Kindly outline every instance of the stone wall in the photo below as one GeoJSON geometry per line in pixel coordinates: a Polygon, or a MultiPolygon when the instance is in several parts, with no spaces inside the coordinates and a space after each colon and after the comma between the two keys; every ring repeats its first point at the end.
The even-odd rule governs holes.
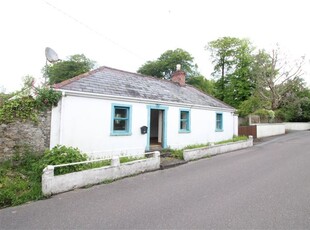
{"type": "Polygon", "coordinates": [[[25,122],[17,121],[13,123],[5,124],[0,124],[0,161],[6,160],[11,158],[18,149],[22,153],[24,148],[31,148],[36,152],[43,153],[45,149],[49,148],[50,138],[51,115],[50,111],[40,114],[38,122],[26,121],[25,122]]]}

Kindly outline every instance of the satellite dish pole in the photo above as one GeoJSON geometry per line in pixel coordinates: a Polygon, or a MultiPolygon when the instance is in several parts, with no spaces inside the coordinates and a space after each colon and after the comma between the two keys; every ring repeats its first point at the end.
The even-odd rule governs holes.
{"type": "MultiPolygon", "coordinates": [[[[52,64],[56,63],[57,62],[61,60],[59,59],[57,54],[52,48],[48,47],[45,48],[46,66],[45,64],[46,72],[47,70],[48,62],[52,64]]],[[[47,79],[45,78],[47,78],[46,74],[44,74],[45,76],[44,75],[45,82],[46,84],[47,79]]]]}

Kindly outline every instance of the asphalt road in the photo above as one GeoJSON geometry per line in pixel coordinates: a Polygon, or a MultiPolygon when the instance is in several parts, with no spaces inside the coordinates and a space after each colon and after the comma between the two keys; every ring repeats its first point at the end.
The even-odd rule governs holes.
{"type": "Polygon", "coordinates": [[[174,168],[143,174],[104,185],[100,185],[61,194],[48,199],[16,207],[0,210],[0,229],[147,229],[274,229],[310,229],[310,131],[291,133],[287,135],[274,138],[258,144],[251,148],[193,162],[174,168]]]}

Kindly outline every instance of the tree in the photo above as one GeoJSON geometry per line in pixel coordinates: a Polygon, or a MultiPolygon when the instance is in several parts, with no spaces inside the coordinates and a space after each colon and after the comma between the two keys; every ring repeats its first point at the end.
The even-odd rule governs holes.
{"type": "Polygon", "coordinates": [[[300,122],[306,122],[310,121],[310,91],[309,89],[305,87],[305,83],[303,82],[299,82],[301,83],[297,85],[295,84],[294,88],[285,96],[280,105],[278,110],[276,110],[277,115],[283,120],[285,121],[300,122]]]}
{"type": "Polygon", "coordinates": [[[43,70],[44,77],[47,79],[49,84],[53,84],[58,83],[76,76],[87,72],[94,68],[95,64],[95,62],[87,58],[85,55],[81,54],[76,54],[71,56],[70,56],[68,60],[62,61],[60,61],[54,64],[44,67],[43,70]]]}
{"type": "Polygon", "coordinates": [[[257,95],[254,94],[246,100],[241,103],[239,107],[238,112],[239,116],[244,117],[250,114],[252,114],[256,111],[260,109],[265,109],[266,107],[266,102],[261,100],[260,99],[257,95]]]}
{"type": "Polygon", "coordinates": [[[214,41],[209,42],[207,48],[211,53],[212,62],[214,65],[214,71],[211,75],[217,80],[215,84],[215,96],[221,100],[237,108],[242,102],[250,97],[252,93],[254,85],[253,81],[251,77],[251,73],[252,53],[254,49],[251,44],[249,40],[245,39],[241,39],[232,37],[224,37],[218,39],[214,41]]]}
{"type": "Polygon", "coordinates": [[[286,57],[282,55],[278,47],[272,51],[270,55],[264,50],[260,50],[258,54],[254,56],[253,69],[252,73],[255,79],[256,83],[256,89],[261,99],[269,102],[270,108],[271,110],[275,110],[279,108],[284,100],[287,96],[292,94],[295,88],[299,86],[303,80],[300,77],[304,74],[302,69],[304,62],[304,56],[292,63],[286,57]]]}
{"type": "Polygon", "coordinates": [[[188,78],[189,78],[197,73],[197,67],[198,66],[193,63],[194,58],[186,51],[182,49],[178,48],[179,49],[172,50],[168,50],[162,54],[161,55],[157,60],[153,61],[148,61],[139,68],[137,72],[146,75],[162,78],[170,79],[172,75],[172,74],[175,70],[177,64],[181,64],[182,70],[186,71],[187,77],[188,78]]]}
{"type": "Polygon", "coordinates": [[[198,76],[192,77],[188,79],[187,83],[194,86],[195,87],[208,94],[213,95],[214,95],[214,81],[212,80],[207,80],[204,76],[200,75],[198,76]]]}

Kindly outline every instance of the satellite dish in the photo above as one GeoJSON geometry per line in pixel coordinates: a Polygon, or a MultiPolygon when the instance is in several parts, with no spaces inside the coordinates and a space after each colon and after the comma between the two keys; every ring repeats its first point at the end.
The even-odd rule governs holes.
{"type": "Polygon", "coordinates": [[[47,60],[51,63],[53,63],[59,61],[59,59],[57,54],[52,48],[46,47],[45,50],[45,55],[47,60]]]}

